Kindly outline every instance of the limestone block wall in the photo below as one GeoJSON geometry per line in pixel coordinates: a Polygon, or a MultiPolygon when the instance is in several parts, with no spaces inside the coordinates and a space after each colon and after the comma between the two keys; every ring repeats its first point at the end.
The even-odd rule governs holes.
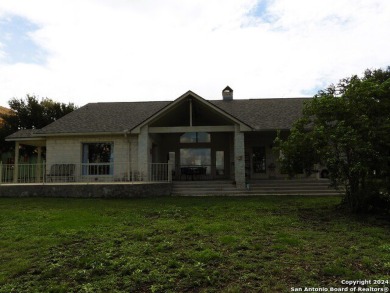
{"type": "Polygon", "coordinates": [[[138,168],[138,135],[133,135],[129,137],[130,141],[130,157],[129,159],[131,163],[131,166],[133,170],[137,170],[138,168]]]}
{"type": "Polygon", "coordinates": [[[137,136],[117,136],[84,136],[62,137],[48,137],[46,144],[46,152],[47,172],[49,172],[52,164],[76,164],[76,176],[81,175],[82,151],[82,147],[83,143],[113,143],[114,173],[117,176],[125,176],[129,168],[135,171],[138,167],[137,148],[137,136]],[[128,163],[130,160],[130,166],[128,163]]]}
{"type": "Polygon", "coordinates": [[[0,197],[55,197],[78,198],[123,198],[146,197],[170,196],[172,188],[172,183],[159,183],[137,184],[117,183],[111,184],[107,183],[97,183],[87,184],[83,183],[81,184],[56,184],[34,185],[4,185],[0,186],[0,197]]]}

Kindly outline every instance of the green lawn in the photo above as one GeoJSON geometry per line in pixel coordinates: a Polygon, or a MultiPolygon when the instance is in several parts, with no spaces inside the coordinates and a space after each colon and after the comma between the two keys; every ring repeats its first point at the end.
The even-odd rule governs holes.
{"type": "Polygon", "coordinates": [[[331,286],[342,287],[340,280],[377,279],[390,279],[390,224],[381,218],[349,216],[336,207],[341,199],[334,197],[289,197],[225,197],[133,199],[125,200],[79,199],[44,199],[38,198],[0,199],[0,292],[227,292],[290,292],[291,287],[316,287],[331,286]]]}

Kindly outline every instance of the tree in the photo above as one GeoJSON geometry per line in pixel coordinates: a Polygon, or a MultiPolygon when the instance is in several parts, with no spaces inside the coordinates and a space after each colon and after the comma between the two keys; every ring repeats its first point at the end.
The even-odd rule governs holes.
{"type": "Polygon", "coordinates": [[[39,100],[34,96],[27,95],[25,99],[21,99],[13,98],[8,102],[9,106],[12,111],[12,114],[2,114],[1,117],[4,121],[4,123],[0,129],[0,143],[2,147],[0,152],[6,152],[13,149],[13,143],[9,143],[5,142],[5,138],[9,135],[21,129],[39,129],[51,123],[76,109],[76,107],[71,103],[67,104],[56,102],[50,99],[46,98],[39,100]]]}
{"type": "Polygon", "coordinates": [[[327,89],[319,91],[315,97],[305,104],[302,118],[295,123],[287,139],[283,139],[278,135],[276,142],[283,155],[281,162],[283,167],[291,175],[296,174],[298,169],[312,170],[313,164],[323,164],[329,169],[331,183],[335,186],[342,186],[346,189],[343,201],[352,211],[366,211],[371,208],[390,201],[390,186],[389,182],[390,168],[390,66],[386,69],[367,70],[362,77],[354,76],[342,80],[336,85],[331,85],[327,89]]]}

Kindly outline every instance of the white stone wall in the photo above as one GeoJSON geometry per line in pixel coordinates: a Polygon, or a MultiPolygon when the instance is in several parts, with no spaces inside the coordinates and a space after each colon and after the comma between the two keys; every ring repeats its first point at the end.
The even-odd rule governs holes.
{"type": "Polygon", "coordinates": [[[134,170],[138,169],[138,135],[133,135],[129,138],[130,140],[130,160],[132,169],[134,170]]]}
{"type": "Polygon", "coordinates": [[[71,137],[48,137],[46,144],[46,152],[47,172],[49,172],[52,164],[76,164],[76,176],[81,175],[82,151],[82,143],[103,143],[105,142],[113,144],[114,166],[114,175],[119,178],[127,175],[128,169],[136,170],[138,168],[137,147],[138,140],[136,136],[84,136],[75,136],[71,137]],[[130,165],[128,163],[130,159],[130,165]]]}

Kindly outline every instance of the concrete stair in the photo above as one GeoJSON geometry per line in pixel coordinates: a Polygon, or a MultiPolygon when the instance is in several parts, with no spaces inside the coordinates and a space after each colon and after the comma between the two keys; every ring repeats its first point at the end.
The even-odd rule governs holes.
{"type": "Polygon", "coordinates": [[[277,179],[273,180],[263,180],[251,181],[249,184],[249,189],[241,190],[237,189],[233,183],[229,180],[223,181],[173,181],[172,194],[174,196],[250,196],[273,195],[300,195],[327,196],[340,195],[342,191],[329,188],[329,181],[326,179],[314,180],[316,179],[295,179],[291,180],[285,179],[277,179]]]}
{"type": "Polygon", "coordinates": [[[225,181],[215,181],[209,180],[211,181],[174,181],[172,188],[172,195],[177,196],[177,195],[184,196],[197,196],[218,195],[235,195],[238,191],[236,187],[232,182],[227,180],[225,181]]]}

